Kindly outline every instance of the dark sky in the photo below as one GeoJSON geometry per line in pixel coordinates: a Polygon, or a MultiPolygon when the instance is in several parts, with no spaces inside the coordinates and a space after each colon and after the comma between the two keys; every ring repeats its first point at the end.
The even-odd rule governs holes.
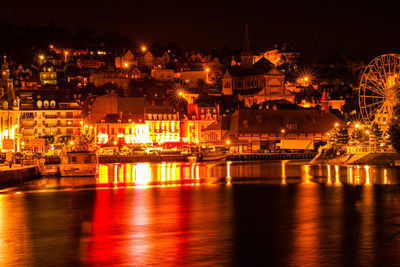
{"type": "Polygon", "coordinates": [[[382,53],[399,52],[400,32],[399,4],[392,4],[387,1],[362,2],[348,0],[346,4],[331,0],[309,1],[254,1],[230,2],[213,0],[159,1],[134,1],[110,0],[106,1],[80,0],[61,1],[53,0],[42,1],[8,1],[2,4],[0,11],[0,19],[19,25],[48,25],[53,18],[58,26],[64,26],[72,29],[78,25],[93,27],[100,32],[115,29],[135,42],[142,41],[176,42],[185,48],[220,48],[225,45],[232,48],[242,46],[244,25],[248,23],[250,34],[250,42],[262,47],[270,47],[275,43],[287,42],[308,56],[327,56],[336,51],[362,59],[370,59],[382,53]]]}

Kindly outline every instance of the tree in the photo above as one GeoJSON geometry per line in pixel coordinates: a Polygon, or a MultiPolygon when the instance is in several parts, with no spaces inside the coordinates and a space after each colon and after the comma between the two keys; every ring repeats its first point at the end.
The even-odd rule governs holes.
{"type": "Polygon", "coordinates": [[[349,139],[348,129],[347,127],[343,127],[339,129],[337,135],[337,140],[338,144],[343,146],[348,144],[350,137],[349,139]]]}

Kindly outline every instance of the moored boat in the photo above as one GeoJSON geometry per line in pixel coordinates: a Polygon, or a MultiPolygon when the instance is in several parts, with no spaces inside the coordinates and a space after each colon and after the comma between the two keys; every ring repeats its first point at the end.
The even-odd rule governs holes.
{"type": "Polygon", "coordinates": [[[217,149],[216,147],[208,147],[204,149],[201,150],[199,157],[201,161],[221,161],[225,160],[227,156],[227,152],[221,149],[217,149]]]}
{"type": "Polygon", "coordinates": [[[98,161],[97,156],[95,152],[87,151],[71,151],[69,152],[64,152],[61,157],[60,172],[61,176],[92,176],[96,175],[98,161]]]}

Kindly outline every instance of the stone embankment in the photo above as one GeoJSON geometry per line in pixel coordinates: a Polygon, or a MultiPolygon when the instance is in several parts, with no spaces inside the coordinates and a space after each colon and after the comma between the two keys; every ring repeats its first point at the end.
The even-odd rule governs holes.
{"type": "Polygon", "coordinates": [[[23,182],[38,178],[40,177],[40,174],[37,166],[33,165],[28,165],[30,166],[12,166],[14,167],[10,168],[7,166],[1,166],[0,169],[0,188],[3,188],[16,185],[23,182]]]}
{"type": "Polygon", "coordinates": [[[362,153],[358,154],[345,154],[338,156],[331,157],[327,157],[323,154],[319,154],[309,162],[312,164],[326,164],[349,165],[383,165],[392,166],[397,165],[400,159],[400,155],[397,153],[362,153]]]}

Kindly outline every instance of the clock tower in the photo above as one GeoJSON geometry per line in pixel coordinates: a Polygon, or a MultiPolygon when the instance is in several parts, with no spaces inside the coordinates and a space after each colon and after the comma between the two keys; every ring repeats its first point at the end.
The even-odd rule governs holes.
{"type": "Polygon", "coordinates": [[[10,99],[15,99],[13,84],[13,80],[14,79],[10,78],[10,72],[7,61],[7,58],[4,54],[4,60],[2,65],[1,66],[0,88],[0,96],[4,98],[6,96],[10,99]]]}

